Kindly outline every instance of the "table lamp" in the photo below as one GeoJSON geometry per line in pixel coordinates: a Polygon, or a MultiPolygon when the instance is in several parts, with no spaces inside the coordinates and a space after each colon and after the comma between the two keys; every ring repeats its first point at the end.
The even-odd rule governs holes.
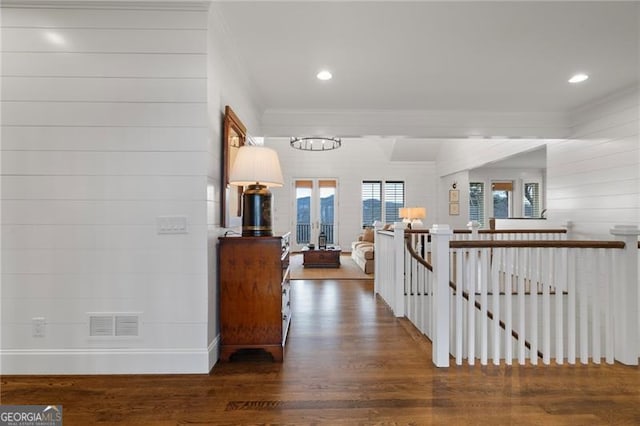
{"type": "Polygon", "coordinates": [[[242,237],[272,236],[271,205],[272,196],[269,187],[281,187],[284,183],[278,156],[275,150],[262,146],[246,145],[239,148],[236,158],[231,168],[229,179],[229,184],[237,186],[246,186],[243,193],[242,232],[242,237]]]}
{"type": "Polygon", "coordinates": [[[426,218],[426,208],[422,207],[414,207],[409,209],[409,216],[411,220],[411,228],[414,229],[422,228],[423,224],[422,219],[426,218]]]}

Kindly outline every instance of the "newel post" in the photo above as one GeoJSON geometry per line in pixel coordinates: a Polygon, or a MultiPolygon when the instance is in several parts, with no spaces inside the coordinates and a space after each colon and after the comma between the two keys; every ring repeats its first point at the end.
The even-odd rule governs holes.
{"type": "Polygon", "coordinates": [[[638,248],[638,237],[640,230],[635,226],[616,225],[610,232],[619,240],[625,242],[625,247],[621,255],[619,273],[620,281],[613,283],[614,319],[614,358],[621,363],[628,365],[638,365],[638,358],[640,354],[640,336],[638,332],[639,320],[639,303],[638,248]]]}
{"type": "Polygon", "coordinates": [[[405,275],[404,266],[405,268],[404,256],[405,246],[404,248],[405,232],[404,227],[400,225],[401,226],[394,226],[394,240],[393,244],[395,260],[394,261],[394,275],[393,298],[393,310],[396,317],[402,317],[405,315],[404,308],[405,301],[404,284],[405,275]]]}
{"type": "Polygon", "coordinates": [[[450,351],[449,345],[450,321],[449,283],[450,279],[449,266],[449,245],[453,232],[448,225],[433,225],[429,232],[431,236],[432,262],[434,278],[433,313],[433,319],[434,328],[433,332],[432,357],[434,364],[438,367],[448,367],[450,351]]]}
{"type": "Polygon", "coordinates": [[[467,223],[467,227],[471,232],[471,240],[478,240],[479,238],[479,234],[480,222],[476,220],[473,220],[467,223]]]}

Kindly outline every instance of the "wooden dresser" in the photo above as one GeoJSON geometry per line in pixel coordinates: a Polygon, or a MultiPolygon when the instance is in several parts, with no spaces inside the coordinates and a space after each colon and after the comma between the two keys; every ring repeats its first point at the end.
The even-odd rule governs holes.
{"type": "Polygon", "coordinates": [[[275,361],[282,362],[284,357],[284,347],[291,318],[290,307],[289,233],[281,236],[267,237],[221,237],[219,248],[220,302],[221,360],[226,362],[235,351],[242,349],[262,349],[272,354],[275,361]]]}

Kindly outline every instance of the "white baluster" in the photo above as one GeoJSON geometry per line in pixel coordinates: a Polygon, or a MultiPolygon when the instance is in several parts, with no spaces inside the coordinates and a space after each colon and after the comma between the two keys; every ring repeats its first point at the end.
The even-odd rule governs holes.
{"type": "Polygon", "coordinates": [[[481,295],[481,343],[481,365],[487,365],[488,353],[488,322],[487,313],[489,277],[490,269],[489,265],[490,249],[484,248],[481,252],[481,257],[480,278],[479,283],[481,295]]]}
{"type": "Polygon", "coordinates": [[[538,292],[541,274],[541,248],[533,248],[533,254],[530,265],[533,266],[529,289],[530,299],[530,310],[531,314],[530,323],[530,333],[531,335],[530,340],[531,344],[530,357],[530,361],[532,365],[537,365],[538,358],[537,354],[538,348],[538,329],[539,325],[538,312],[538,292]]]}
{"type": "Polygon", "coordinates": [[[494,314],[493,323],[493,349],[492,353],[494,365],[500,365],[500,330],[499,321],[501,316],[500,311],[500,284],[501,270],[505,270],[501,266],[504,250],[504,248],[498,248],[493,251],[493,255],[491,268],[492,292],[492,309],[494,314]]]}
{"type": "Polygon", "coordinates": [[[568,251],[567,273],[568,292],[567,313],[567,329],[568,333],[567,354],[567,362],[572,365],[576,363],[576,341],[577,335],[576,312],[576,263],[577,249],[572,249],[568,251]]]}
{"type": "Polygon", "coordinates": [[[555,248],[548,248],[548,262],[547,267],[546,282],[543,286],[543,293],[542,295],[543,303],[542,315],[543,319],[542,342],[543,362],[546,366],[550,364],[550,355],[551,351],[550,336],[551,323],[550,312],[550,287],[554,285],[553,279],[554,275],[554,269],[556,265],[554,256],[555,252],[555,248]]]}
{"type": "Polygon", "coordinates": [[[518,361],[520,365],[524,365],[526,357],[525,341],[527,336],[526,331],[526,325],[525,288],[525,276],[526,272],[525,257],[525,249],[518,249],[516,252],[516,274],[517,284],[518,316],[518,332],[519,336],[518,343],[518,361]]]}
{"type": "Polygon", "coordinates": [[[469,298],[467,305],[467,353],[469,365],[475,365],[475,336],[476,332],[475,315],[475,301],[477,274],[477,249],[470,249],[465,252],[468,257],[468,264],[466,269],[465,267],[467,278],[467,287],[469,298]]]}
{"type": "Polygon", "coordinates": [[[512,301],[513,293],[512,289],[513,271],[512,259],[514,252],[514,248],[507,248],[505,256],[505,275],[506,273],[505,282],[505,334],[504,332],[505,340],[505,361],[507,365],[512,365],[513,353],[513,343],[511,333],[513,329],[512,306],[512,301]]]}
{"type": "Polygon", "coordinates": [[[455,265],[456,277],[455,281],[456,285],[455,303],[456,301],[455,314],[455,345],[456,365],[462,365],[463,353],[463,337],[464,333],[463,310],[463,292],[465,285],[465,277],[462,271],[463,250],[455,250],[455,265]]]}

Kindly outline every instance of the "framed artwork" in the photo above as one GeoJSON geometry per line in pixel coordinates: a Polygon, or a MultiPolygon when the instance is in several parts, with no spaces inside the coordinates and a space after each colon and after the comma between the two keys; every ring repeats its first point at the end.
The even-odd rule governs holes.
{"type": "Polygon", "coordinates": [[[454,216],[459,215],[460,213],[459,207],[459,203],[455,202],[456,203],[453,202],[449,204],[449,215],[454,216]]]}
{"type": "Polygon", "coordinates": [[[458,203],[459,201],[459,190],[453,189],[451,190],[449,190],[449,202],[454,203],[458,203]]]}
{"type": "Polygon", "coordinates": [[[228,228],[242,225],[242,199],[243,187],[229,185],[229,176],[231,168],[235,160],[239,148],[245,144],[246,140],[246,128],[228,104],[225,108],[223,136],[222,146],[223,150],[222,179],[222,186],[224,189],[221,202],[222,212],[222,226],[228,228]]]}

